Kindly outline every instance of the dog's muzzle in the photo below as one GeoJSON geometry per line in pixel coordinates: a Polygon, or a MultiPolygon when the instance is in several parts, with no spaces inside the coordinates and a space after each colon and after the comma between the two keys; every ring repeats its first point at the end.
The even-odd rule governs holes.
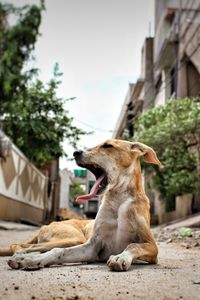
{"type": "Polygon", "coordinates": [[[108,182],[107,178],[106,173],[101,167],[95,164],[89,163],[85,161],[84,151],[80,150],[76,150],[73,154],[73,155],[78,166],[88,169],[89,171],[93,173],[96,178],[96,181],[93,186],[89,194],[83,195],[84,196],[79,196],[76,200],[76,202],[80,203],[86,200],[92,199],[93,197],[104,190],[105,190],[106,187],[108,182]]]}
{"type": "Polygon", "coordinates": [[[83,151],[81,150],[76,150],[73,154],[74,158],[77,159],[81,157],[83,153],[83,151]]]}

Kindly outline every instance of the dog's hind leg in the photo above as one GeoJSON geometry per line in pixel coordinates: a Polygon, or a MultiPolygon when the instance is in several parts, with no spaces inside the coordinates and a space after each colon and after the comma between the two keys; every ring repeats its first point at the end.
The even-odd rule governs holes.
{"type": "Polygon", "coordinates": [[[86,241],[85,237],[83,236],[82,238],[78,237],[80,238],[75,237],[73,238],[69,238],[61,240],[56,241],[56,240],[43,243],[35,244],[20,244],[16,250],[15,253],[22,253],[41,252],[45,252],[50,250],[54,248],[64,248],[71,247],[85,243],[86,241]]]}
{"type": "Polygon", "coordinates": [[[0,249],[0,256],[10,256],[14,254],[14,253],[23,249],[24,248],[30,247],[30,244],[37,244],[37,240],[39,231],[37,231],[32,238],[31,238],[23,243],[15,243],[11,244],[8,248],[4,248],[0,249]]]}

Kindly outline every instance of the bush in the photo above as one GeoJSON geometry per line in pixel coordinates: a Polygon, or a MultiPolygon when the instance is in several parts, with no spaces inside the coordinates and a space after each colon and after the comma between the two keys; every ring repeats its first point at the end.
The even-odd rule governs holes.
{"type": "Polygon", "coordinates": [[[180,99],[168,101],[166,105],[157,107],[142,113],[138,118],[134,125],[135,133],[133,139],[145,143],[150,146],[153,147],[162,163],[161,167],[145,165],[146,172],[150,172],[154,171],[155,175],[153,178],[153,185],[161,194],[164,199],[170,199],[178,195],[182,195],[186,193],[192,193],[199,192],[200,188],[199,183],[199,172],[197,166],[199,162],[200,154],[200,100],[187,98],[183,99],[180,99]]]}

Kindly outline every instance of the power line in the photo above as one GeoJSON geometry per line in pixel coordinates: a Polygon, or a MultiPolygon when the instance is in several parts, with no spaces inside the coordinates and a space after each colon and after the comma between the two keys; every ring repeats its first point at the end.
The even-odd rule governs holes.
{"type": "MultiPolygon", "coordinates": [[[[187,63],[188,59],[192,57],[200,47],[200,43],[198,43],[197,47],[193,50],[191,54],[184,58],[184,59],[180,65],[177,69],[175,73],[173,74],[172,75],[169,81],[161,88],[159,90],[156,95],[157,96],[169,86],[177,74],[179,70],[181,70],[183,66],[187,63]]],[[[97,127],[80,120],[76,118],[74,118],[76,121],[96,131],[103,132],[112,133],[117,131],[112,130],[108,130],[100,128],[97,127]]],[[[190,38],[187,42],[185,48],[186,50],[189,44],[193,39],[200,27],[200,24],[193,33],[190,38]]],[[[143,97],[145,98],[147,95],[152,89],[153,92],[155,87],[152,85],[150,85],[143,97]]],[[[185,33],[191,25],[192,24],[188,24],[188,25],[182,36],[181,36],[179,40],[181,40],[185,33]]],[[[198,6],[198,7],[193,16],[193,17],[199,12],[200,6],[198,6]]],[[[192,5],[189,7],[187,7],[187,10],[190,10],[194,3],[194,0],[193,0],[192,5]]],[[[188,16],[186,16],[180,26],[182,26],[184,23],[187,17],[188,16]]],[[[127,104],[123,104],[122,107],[123,109],[123,106],[127,106],[127,104]]],[[[121,111],[127,112],[127,109],[123,110],[121,111]]],[[[168,74],[169,76],[170,72],[170,70],[168,74]]]]}
{"type": "Polygon", "coordinates": [[[82,124],[88,127],[89,128],[90,128],[96,131],[103,132],[111,133],[114,131],[112,130],[108,130],[96,127],[92,125],[78,119],[73,117],[73,119],[82,124]]]}

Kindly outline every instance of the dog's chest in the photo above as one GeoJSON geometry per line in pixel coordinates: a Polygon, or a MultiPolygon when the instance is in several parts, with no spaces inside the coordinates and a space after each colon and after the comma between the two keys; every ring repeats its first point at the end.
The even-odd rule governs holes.
{"type": "Polygon", "coordinates": [[[108,213],[108,207],[103,207],[98,217],[99,221],[98,222],[98,227],[97,231],[101,238],[104,243],[104,252],[102,252],[100,259],[107,259],[111,254],[115,255],[121,252],[131,243],[135,241],[136,233],[136,222],[132,216],[131,210],[134,206],[134,199],[129,198],[123,202],[117,209],[117,215],[113,215],[108,213]]]}
{"type": "MultiPolygon", "coordinates": [[[[131,209],[134,204],[133,199],[129,198],[121,204],[118,209],[117,218],[114,220],[113,227],[110,226],[108,231],[107,229],[106,232],[110,234],[103,237],[103,239],[106,243],[107,247],[106,248],[106,255],[117,254],[121,253],[130,243],[134,242],[136,234],[136,227],[135,220],[131,218],[131,209]]],[[[104,225],[106,226],[107,221],[104,225]]],[[[112,220],[110,220],[109,225],[111,221],[112,220]]]]}
{"type": "Polygon", "coordinates": [[[130,198],[131,199],[128,199],[119,207],[118,212],[117,224],[116,241],[116,247],[121,249],[122,248],[126,247],[130,242],[133,242],[135,234],[134,225],[134,220],[132,219],[130,219],[131,211],[131,207],[133,206],[133,202],[134,200],[130,198]]]}
{"type": "Polygon", "coordinates": [[[133,204],[133,199],[129,198],[125,201],[125,202],[120,205],[118,211],[118,215],[117,219],[118,229],[122,230],[126,228],[128,225],[129,217],[128,219],[128,214],[130,211],[130,209],[133,204]]]}

